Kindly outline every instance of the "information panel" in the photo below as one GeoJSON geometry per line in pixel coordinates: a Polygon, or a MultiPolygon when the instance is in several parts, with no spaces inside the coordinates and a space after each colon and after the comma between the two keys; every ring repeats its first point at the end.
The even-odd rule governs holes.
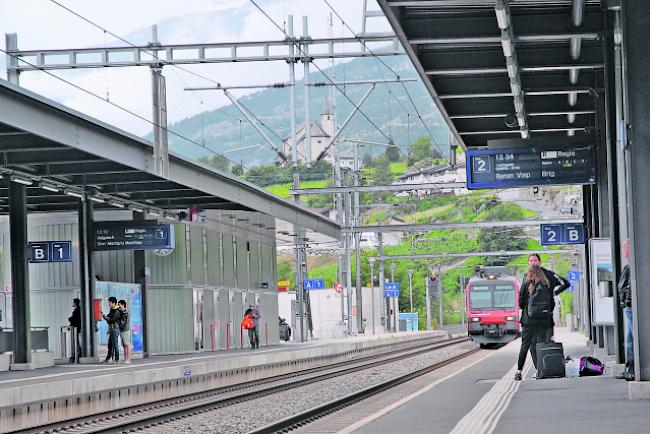
{"type": "Polygon", "coordinates": [[[596,182],[596,167],[594,159],[594,145],[564,146],[549,146],[541,146],[478,150],[471,150],[466,152],[467,166],[467,189],[499,188],[503,187],[572,184],[591,184],[596,182]]]}
{"type": "Polygon", "coordinates": [[[35,263],[62,262],[72,262],[72,252],[71,241],[45,241],[41,242],[29,242],[29,263],[35,263]]]}
{"type": "Polygon", "coordinates": [[[592,325],[610,325],[614,324],[614,315],[613,292],[616,287],[613,276],[612,269],[611,244],[610,240],[605,238],[596,239],[596,238],[589,239],[589,255],[591,279],[590,278],[591,292],[592,314],[592,325]]]}
{"type": "Polygon", "coordinates": [[[583,224],[569,224],[566,223],[562,224],[540,224],[541,244],[544,245],[575,244],[584,244],[585,240],[584,233],[584,228],[583,224]]]}
{"type": "Polygon", "coordinates": [[[170,249],[174,249],[174,227],[170,224],[158,224],[154,222],[149,223],[121,222],[96,222],[93,227],[94,239],[94,250],[99,251],[122,250],[170,249]]]}
{"type": "Polygon", "coordinates": [[[322,279],[305,279],[303,282],[303,289],[306,290],[324,289],[324,280],[322,279]]]}
{"type": "Polygon", "coordinates": [[[386,282],[384,286],[385,297],[390,298],[398,298],[399,296],[399,282],[386,282]]]}

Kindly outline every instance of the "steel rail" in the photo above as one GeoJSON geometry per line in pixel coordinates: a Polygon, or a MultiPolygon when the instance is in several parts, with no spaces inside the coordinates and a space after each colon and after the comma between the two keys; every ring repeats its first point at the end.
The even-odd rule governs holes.
{"type": "MultiPolygon", "coordinates": [[[[255,399],[365,369],[396,361],[467,341],[467,337],[420,345],[422,348],[414,347],[398,349],[343,362],[325,365],[292,373],[275,376],[188,395],[135,406],[130,408],[107,412],[27,429],[19,433],[72,433],[120,433],[140,429],[255,399]],[[300,379],[257,389],[256,386],[288,380],[299,376],[300,379]],[[248,391],[223,398],[225,394],[244,389],[248,391]],[[307,378],[311,374],[317,374],[307,378]]],[[[431,337],[415,341],[431,341],[431,337]]]]}
{"type": "Polygon", "coordinates": [[[298,414],[289,417],[277,422],[249,432],[248,434],[268,434],[282,432],[288,432],[303,426],[329,414],[354,404],[367,398],[390,389],[433,371],[465,358],[479,351],[479,349],[475,349],[411,373],[389,380],[324,404],[320,406],[298,414]]]}

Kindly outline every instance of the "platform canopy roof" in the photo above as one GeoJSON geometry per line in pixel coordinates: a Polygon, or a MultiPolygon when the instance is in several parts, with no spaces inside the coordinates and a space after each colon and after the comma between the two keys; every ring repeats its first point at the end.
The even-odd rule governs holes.
{"type": "Polygon", "coordinates": [[[594,0],[421,0],[377,0],[459,144],[465,148],[486,146],[488,140],[549,136],[594,135],[596,123],[595,109],[604,78],[604,44],[611,33],[605,33],[605,1],[594,0]]]}
{"type": "Polygon", "coordinates": [[[0,80],[0,197],[0,214],[8,212],[8,182],[19,182],[27,185],[28,212],[44,212],[78,210],[79,194],[87,194],[93,199],[95,209],[131,208],[173,218],[179,211],[190,207],[237,211],[257,211],[338,239],[340,235],[340,226],[335,222],[277,197],[252,184],[226,173],[171,153],[169,161],[169,176],[165,178],[155,175],[152,143],[68,108],[6,81],[0,80]]]}

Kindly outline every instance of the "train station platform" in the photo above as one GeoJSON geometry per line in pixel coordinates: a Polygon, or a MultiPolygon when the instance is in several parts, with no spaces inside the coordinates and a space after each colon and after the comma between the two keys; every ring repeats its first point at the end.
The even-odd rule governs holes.
{"type": "Polygon", "coordinates": [[[67,364],[31,371],[14,371],[0,372],[0,433],[53,422],[73,415],[77,417],[154,401],[310,368],[325,363],[334,363],[390,350],[419,346],[424,341],[444,341],[450,339],[452,333],[442,330],[425,332],[408,332],[327,340],[315,340],[302,343],[291,341],[254,350],[246,349],[191,354],[156,356],[144,359],[133,359],[131,364],[104,365],[100,364],[85,365],[67,364]]]}
{"type": "MultiPolygon", "coordinates": [[[[529,356],[525,368],[523,381],[514,381],[517,357],[521,341],[519,339],[497,350],[484,350],[466,361],[457,364],[436,381],[356,423],[340,433],[393,433],[397,432],[439,434],[498,434],[588,433],[593,434],[648,433],[648,401],[629,399],[628,382],[613,377],[621,369],[612,361],[599,358],[607,364],[604,376],[536,380],[535,371],[529,356]]],[[[564,344],[565,355],[574,358],[593,354],[586,338],[580,334],[556,327],[555,340],[564,344]]]]}

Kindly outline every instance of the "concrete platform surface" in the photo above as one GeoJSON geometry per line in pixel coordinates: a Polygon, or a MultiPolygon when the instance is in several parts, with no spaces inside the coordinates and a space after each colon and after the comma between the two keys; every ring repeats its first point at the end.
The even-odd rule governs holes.
{"type": "Polygon", "coordinates": [[[266,363],[273,363],[305,357],[313,357],[357,349],[397,343],[406,340],[424,338],[428,336],[446,336],[448,331],[433,331],[429,332],[412,332],[366,336],[358,336],[342,339],[320,340],[312,340],[303,343],[292,341],[266,347],[262,346],[258,350],[244,349],[186,354],[153,356],[149,358],[133,358],[131,365],[119,364],[115,365],[93,364],[58,364],[52,367],[28,371],[12,371],[0,372],[0,390],[28,385],[107,376],[111,374],[144,371],[155,369],[163,370],[172,367],[180,368],[184,373],[186,366],[209,364],[216,367],[233,368],[246,367],[266,363]]]}
{"type": "MultiPolygon", "coordinates": [[[[434,386],[415,393],[400,406],[389,411],[377,413],[341,432],[368,433],[377,434],[381,433],[484,434],[564,434],[584,433],[595,434],[623,434],[650,433],[649,401],[628,399],[628,383],[611,376],[616,371],[611,361],[603,376],[537,380],[533,378],[535,372],[529,356],[524,370],[525,378],[520,382],[513,381],[520,342],[519,339],[497,350],[484,350],[487,355],[476,363],[463,365],[452,375],[434,386]]],[[[585,336],[556,327],[555,340],[564,343],[565,356],[578,357],[592,354],[585,336]]]]}

